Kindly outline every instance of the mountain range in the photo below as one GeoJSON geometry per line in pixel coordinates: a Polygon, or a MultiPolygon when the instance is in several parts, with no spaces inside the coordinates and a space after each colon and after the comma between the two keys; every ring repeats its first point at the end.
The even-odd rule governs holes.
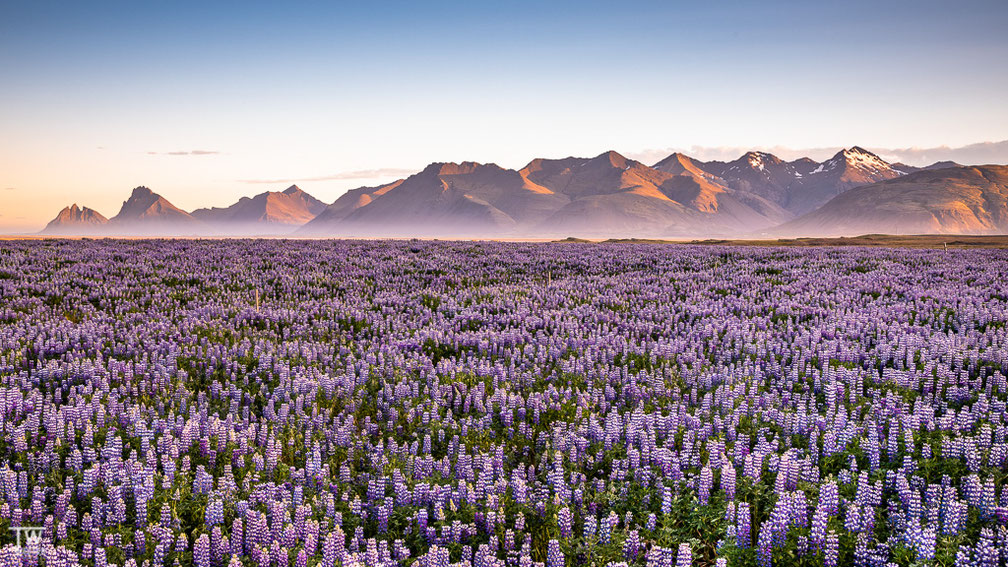
{"type": "Polygon", "coordinates": [[[281,192],[265,192],[252,197],[243,197],[236,204],[223,208],[199,209],[193,212],[192,216],[222,234],[249,235],[260,235],[288,231],[306,224],[327,208],[326,204],[300,189],[297,185],[293,185],[281,192]]]}
{"type": "Polygon", "coordinates": [[[852,235],[872,232],[929,233],[1008,233],[1008,166],[971,167],[943,161],[924,168],[890,163],[856,145],[820,163],[807,158],[787,162],[767,152],[748,152],[732,162],[703,162],[677,152],[650,166],[610,151],[591,158],[534,159],[519,171],[489,163],[433,163],[414,175],[381,186],[352,189],[328,205],[295,186],[243,198],[229,206],[183,211],[146,187],[137,187],[111,220],[86,207],[68,206],[42,230],[42,234],[114,236],[476,237],[506,238],[603,237],[736,237],[778,235],[852,235]]]}
{"type": "Polygon", "coordinates": [[[853,188],[839,195],[814,211],[778,227],[777,232],[792,235],[805,235],[842,236],[867,233],[910,234],[954,233],[961,234],[994,234],[1008,232],[1008,166],[975,166],[923,170],[878,183],[853,188]]]}

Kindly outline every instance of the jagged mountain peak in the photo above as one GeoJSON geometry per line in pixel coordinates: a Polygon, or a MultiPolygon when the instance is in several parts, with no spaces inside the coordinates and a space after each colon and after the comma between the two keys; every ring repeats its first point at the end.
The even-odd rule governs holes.
{"type": "Polygon", "coordinates": [[[675,152],[652,166],[655,169],[677,175],[696,175],[707,178],[717,177],[704,169],[704,164],[686,155],[679,152],[675,152]]]}
{"type": "Polygon", "coordinates": [[[609,150],[588,161],[595,163],[608,163],[608,165],[615,168],[626,169],[639,162],[629,159],[617,152],[612,150],[609,150]]]}
{"type": "Polygon", "coordinates": [[[891,169],[890,164],[875,154],[858,146],[853,147],[842,150],[835,155],[830,161],[836,160],[845,162],[855,167],[863,168],[886,169],[891,169]]]}
{"type": "Polygon", "coordinates": [[[766,152],[756,151],[749,151],[736,161],[739,162],[748,163],[749,167],[754,169],[765,170],[766,167],[770,166],[774,166],[784,163],[781,159],[774,155],[766,152]]]}
{"type": "Polygon", "coordinates": [[[119,215],[120,217],[124,213],[141,212],[159,201],[163,200],[167,203],[161,196],[145,186],[138,186],[133,189],[129,198],[124,202],[119,215]]]}
{"type": "Polygon", "coordinates": [[[61,234],[65,235],[76,234],[89,234],[108,222],[107,218],[91,208],[74,203],[71,205],[63,208],[55,218],[46,225],[42,232],[44,234],[61,234]]]}
{"type": "Polygon", "coordinates": [[[491,163],[485,164],[473,161],[463,161],[461,162],[434,162],[430,164],[420,172],[423,175],[463,175],[472,173],[481,170],[491,170],[498,171],[502,169],[498,165],[491,163]]]}
{"type": "Polygon", "coordinates": [[[108,220],[99,213],[91,208],[78,206],[75,202],[72,205],[64,208],[59,214],[55,220],[66,222],[83,222],[87,223],[94,222],[99,222],[103,223],[108,220]]]}
{"type": "Polygon", "coordinates": [[[211,231],[223,234],[248,233],[253,234],[276,234],[279,227],[294,227],[303,225],[325,210],[327,205],[295,185],[281,191],[267,191],[251,197],[242,197],[235,203],[227,207],[195,210],[192,214],[195,218],[213,225],[211,231]]]}
{"type": "Polygon", "coordinates": [[[187,212],[177,207],[163,197],[146,186],[135,187],[128,200],[124,201],[119,213],[109,221],[110,229],[116,234],[147,235],[189,234],[201,224],[187,212]]]}
{"type": "Polygon", "coordinates": [[[851,155],[856,154],[864,154],[877,157],[875,154],[864,148],[856,145],[849,148],[842,150],[842,153],[851,155]]]}

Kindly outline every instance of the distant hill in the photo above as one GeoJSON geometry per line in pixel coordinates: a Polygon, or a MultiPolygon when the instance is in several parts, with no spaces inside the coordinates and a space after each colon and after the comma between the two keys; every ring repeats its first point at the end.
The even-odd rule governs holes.
{"type": "Polygon", "coordinates": [[[205,224],[211,232],[226,234],[283,234],[303,225],[310,221],[326,209],[326,204],[302,190],[295,184],[282,191],[274,191],[261,193],[252,197],[243,197],[237,202],[226,208],[206,208],[193,211],[192,216],[205,224]]]}
{"type": "Polygon", "coordinates": [[[939,161],[927,166],[921,167],[916,167],[901,163],[896,163],[892,164],[892,168],[904,174],[924,170],[942,169],[956,167],[963,167],[963,165],[952,161],[939,161]]]}
{"type": "Polygon", "coordinates": [[[993,234],[1008,233],[1008,166],[989,165],[984,166],[925,169],[887,181],[853,188],[837,196],[817,210],[776,228],[775,233],[783,235],[826,236],[874,233],[891,234],[993,234]]]}

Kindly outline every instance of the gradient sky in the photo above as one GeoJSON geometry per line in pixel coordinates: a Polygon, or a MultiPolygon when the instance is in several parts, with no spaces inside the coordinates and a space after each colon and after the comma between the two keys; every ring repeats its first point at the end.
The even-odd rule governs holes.
{"type": "Polygon", "coordinates": [[[147,185],[184,209],[232,204],[240,196],[287,187],[292,181],[329,203],[349,188],[392,180],[434,161],[476,160],[518,168],[534,157],[592,156],[609,149],[640,156],[665,148],[784,147],[801,149],[859,145],[877,148],[956,146],[1008,138],[1008,2],[860,2],[648,3],[402,2],[272,4],[163,2],[93,3],[3,2],[0,10],[0,231],[37,230],[71,201],[88,205],[111,218],[134,185],[147,185]]]}

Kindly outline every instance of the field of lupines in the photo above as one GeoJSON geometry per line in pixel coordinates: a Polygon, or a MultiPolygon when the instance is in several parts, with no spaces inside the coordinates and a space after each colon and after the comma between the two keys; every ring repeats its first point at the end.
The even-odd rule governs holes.
{"type": "Polygon", "coordinates": [[[0,538],[0,566],[258,567],[380,565],[492,567],[751,565],[1004,565],[1008,555],[1008,329],[1008,254],[1002,251],[736,248],[646,245],[288,241],[0,241],[0,538]],[[43,542],[16,549],[9,526],[44,526],[43,542]]]}

